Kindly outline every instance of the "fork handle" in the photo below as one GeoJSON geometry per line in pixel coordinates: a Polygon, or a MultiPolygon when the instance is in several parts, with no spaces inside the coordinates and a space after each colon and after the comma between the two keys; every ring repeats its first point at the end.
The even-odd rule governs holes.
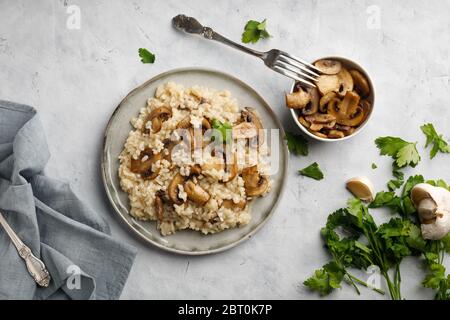
{"type": "Polygon", "coordinates": [[[244,52],[263,59],[266,53],[258,51],[248,48],[228,39],[214,31],[212,28],[203,26],[199,21],[192,17],[187,16],[182,14],[179,14],[172,19],[172,23],[175,28],[179,30],[183,31],[187,33],[196,34],[202,35],[204,38],[217,41],[244,52]]]}

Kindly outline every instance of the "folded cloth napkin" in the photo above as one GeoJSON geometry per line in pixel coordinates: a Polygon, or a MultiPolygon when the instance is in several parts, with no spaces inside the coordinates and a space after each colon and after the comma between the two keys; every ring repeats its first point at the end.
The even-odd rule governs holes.
{"type": "Polygon", "coordinates": [[[0,100],[0,209],[13,229],[34,254],[43,260],[51,276],[50,286],[46,288],[38,287],[27,271],[24,263],[4,230],[0,226],[0,299],[118,299],[128,276],[136,254],[135,249],[112,238],[107,223],[93,211],[74,194],[68,185],[45,176],[42,172],[49,158],[49,153],[44,133],[36,112],[32,107],[0,100]]]}

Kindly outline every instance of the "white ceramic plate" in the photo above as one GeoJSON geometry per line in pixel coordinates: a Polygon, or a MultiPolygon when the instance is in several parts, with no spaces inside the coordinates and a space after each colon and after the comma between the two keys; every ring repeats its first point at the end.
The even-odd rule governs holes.
{"type": "Polygon", "coordinates": [[[106,129],[101,163],[103,180],[107,195],[114,209],[128,228],[146,241],[160,248],[177,253],[195,255],[214,253],[228,249],[251,237],[266,222],[273,212],[281,195],[286,175],[288,158],[286,145],[283,140],[284,132],[278,119],[269,106],[259,94],[248,85],[234,77],[214,70],[195,68],[185,68],[172,70],[158,75],[132,91],[126,96],[116,109],[110,119],[106,129]],[[187,87],[199,85],[220,90],[225,89],[229,90],[232,96],[237,99],[240,106],[251,106],[258,110],[265,129],[280,129],[279,142],[276,150],[270,150],[279,154],[279,171],[270,178],[274,181],[272,191],[265,197],[254,199],[252,207],[252,221],[245,226],[224,231],[214,234],[204,235],[197,231],[187,230],[178,231],[173,235],[162,237],[156,226],[156,222],[145,222],[136,220],[129,215],[129,208],[128,195],[120,189],[118,173],[119,163],[118,157],[122,150],[127,137],[132,128],[129,120],[137,116],[141,108],[146,106],[147,99],[153,97],[157,87],[169,81],[179,83],[187,87]]]}

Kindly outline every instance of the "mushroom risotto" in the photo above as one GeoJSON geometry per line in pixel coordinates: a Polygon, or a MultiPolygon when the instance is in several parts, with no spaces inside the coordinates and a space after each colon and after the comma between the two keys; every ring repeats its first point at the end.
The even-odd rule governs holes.
{"type": "Polygon", "coordinates": [[[251,201],[257,197],[266,195],[270,191],[271,183],[269,176],[270,165],[268,159],[269,153],[262,123],[256,111],[249,107],[241,109],[228,91],[219,91],[197,86],[186,88],[178,84],[170,82],[161,86],[156,90],[155,97],[148,100],[147,106],[141,109],[138,117],[130,120],[134,129],[130,132],[120,157],[119,177],[122,189],[128,193],[132,216],[140,220],[155,220],[162,235],[168,235],[182,229],[192,229],[207,234],[245,225],[251,220],[251,201]]]}

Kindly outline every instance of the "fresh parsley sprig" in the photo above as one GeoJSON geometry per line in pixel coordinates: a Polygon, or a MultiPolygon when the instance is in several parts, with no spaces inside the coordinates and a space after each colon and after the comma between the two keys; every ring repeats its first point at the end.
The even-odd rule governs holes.
{"type": "Polygon", "coordinates": [[[244,28],[244,31],[242,35],[242,42],[245,43],[255,43],[259,41],[259,39],[263,39],[271,37],[270,36],[270,35],[266,29],[266,19],[265,19],[261,22],[253,20],[249,20],[246,24],[244,28]]]}
{"type": "Polygon", "coordinates": [[[436,155],[438,151],[442,152],[443,153],[450,153],[450,147],[445,139],[444,139],[442,134],[438,134],[435,129],[433,125],[434,124],[429,123],[425,124],[420,127],[423,133],[425,134],[426,138],[425,148],[429,147],[428,146],[428,145],[433,144],[433,146],[430,151],[430,159],[433,159],[436,155]]]}
{"type": "Polygon", "coordinates": [[[144,48],[139,48],[138,51],[139,57],[141,58],[141,62],[145,64],[148,63],[154,63],[156,58],[155,55],[148,50],[144,48]]]}
{"type": "Polygon", "coordinates": [[[408,142],[398,137],[393,137],[388,136],[384,137],[380,137],[375,140],[376,145],[380,150],[380,155],[389,155],[394,159],[396,167],[401,168],[407,166],[415,167],[421,159],[416,147],[417,142],[413,143],[412,142],[408,142]]]}
{"type": "Polygon", "coordinates": [[[307,156],[309,152],[308,149],[308,141],[303,136],[295,134],[290,132],[286,132],[285,137],[289,151],[295,155],[307,156]]]}
{"type": "Polygon", "coordinates": [[[316,180],[322,180],[324,177],[324,175],[319,166],[317,162],[315,162],[310,165],[300,170],[299,169],[299,174],[316,180]]]}

